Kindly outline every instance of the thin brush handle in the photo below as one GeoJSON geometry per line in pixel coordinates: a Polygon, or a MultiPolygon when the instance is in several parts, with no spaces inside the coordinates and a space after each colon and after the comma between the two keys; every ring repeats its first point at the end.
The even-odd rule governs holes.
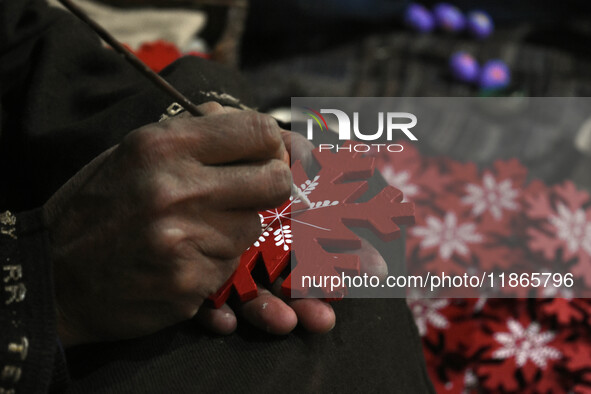
{"type": "Polygon", "coordinates": [[[202,116],[203,114],[197,106],[159,75],[153,71],[135,55],[118,41],[100,25],[89,17],[83,10],[69,0],[59,0],[61,4],[81,20],[88,25],[110,46],[157,86],[173,98],[177,102],[181,105],[190,113],[195,116],[202,116]]]}
{"type": "MultiPolygon", "coordinates": [[[[87,15],[83,10],[69,0],[59,0],[62,5],[81,20],[88,25],[108,44],[144,75],[186,109],[190,113],[195,116],[200,116],[204,115],[197,106],[159,75],[153,71],[143,62],[129,50],[119,42],[101,26],[87,15]]],[[[302,194],[296,186],[292,183],[292,196],[299,197],[301,201],[309,207],[310,203],[306,196],[302,194]]]]}

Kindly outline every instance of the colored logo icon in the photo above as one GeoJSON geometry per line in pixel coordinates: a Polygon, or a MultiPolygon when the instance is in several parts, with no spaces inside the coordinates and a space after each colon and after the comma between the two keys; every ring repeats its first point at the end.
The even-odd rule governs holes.
{"type": "Polygon", "coordinates": [[[302,112],[305,114],[309,116],[316,121],[321,130],[321,131],[328,130],[328,127],[326,121],[322,115],[316,111],[310,108],[306,107],[305,109],[309,112],[302,112]]]}

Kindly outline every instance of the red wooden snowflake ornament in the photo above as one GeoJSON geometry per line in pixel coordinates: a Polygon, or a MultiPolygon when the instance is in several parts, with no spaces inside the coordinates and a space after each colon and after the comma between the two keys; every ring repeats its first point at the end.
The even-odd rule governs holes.
{"type": "MultiPolygon", "coordinates": [[[[361,247],[361,239],[350,230],[350,226],[369,228],[383,240],[389,241],[400,237],[399,225],[414,223],[414,204],[402,202],[402,193],[396,188],[388,186],[367,202],[356,202],[368,189],[367,179],[372,177],[375,167],[374,158],[364,157],[355,151],[349,152],[346,148],[337,152],[313,150],[313,155],[320,167],[317,175],[309,179],[299,161],[293,164],[292,171],[294,182],[312,203],[308,209],[300,200],[291,198],[278,208],[260,212],[263,231],[260,237],[242,256],[238,269],[218,291],[210,297],[215,307],[220,307],[234,289],[243,303],[257,296],[257,287],[252,275],[253,269],[259,262],[263,263],[270,281],[274,282],[289,262],[293,251],[297,261],[295,269],[283,283],[282,290],[287,295],[307,296],[308,290],[300,285],[301,281],[291,279],[305,275],[339,275],[342,271],[348,275],[359,275],[359,258],[350,251],[361,247]],[[347,249],[348,253],[333,252],[334,248],[347,249]],[[297,241],[293,242],[295,232],[297,241]]],[[[345,294],[346,289],[339,287],[337,295],[323,287],[323,297],[336,298],[345,294]]],[[[343,147],[353,147],[352,142],[343,147]]]]}

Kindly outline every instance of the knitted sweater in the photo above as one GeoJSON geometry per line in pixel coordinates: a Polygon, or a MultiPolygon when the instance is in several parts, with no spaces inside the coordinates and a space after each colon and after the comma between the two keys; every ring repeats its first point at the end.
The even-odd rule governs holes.
{"type": "MultiPolygon", "coordinates": [[[[0,393],[91,392],[192,392],[220,390],[269,391],[349,391],[366,388],[370,391],[427,392],[432,390],[426,374],[417,332],[404,300],[350,300],[336,306],[339,324],[329,335],[313,336],[298,332],[279,338],[270,337],[245,324],[232,336],[220,338],[203,331],[190,320],[150,336],[123,342],[82,346],[62,351],[56,335],[51,262],[47,253],[47,233],[40,214],[41,205],[84,165],[101,152],[117,143],[127,133],[142,125],[157,121],[172,101],[112,51],[104,48],[92,32],[66,12],[47,7],[43,1],[29,0],[7,1],[0,1],[0,89],[1,93],[0,162],[0,297],[0,393]]],[[[236,105],[235,101],[223,102],[224,93],[249,103],[247,90],[236,75],[199,58],[184,58],[164,70],[163,75],[197,104],[214,98],[226,105],[236,105]]]]}

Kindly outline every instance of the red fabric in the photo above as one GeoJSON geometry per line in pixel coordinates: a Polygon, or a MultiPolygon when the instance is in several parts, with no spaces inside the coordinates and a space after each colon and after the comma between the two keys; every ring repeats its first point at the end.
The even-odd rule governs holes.
{"type": "Polygon", "coordinates": [[[206,58],[210,55],[194,51],[183,54],[174,44],[161,40],[152,42],[142,44],[135,54],[155,72],[159,72],[168,65],[184,55],[196,56],[206,58]]]}
{"type": "MultiPolygon", "coordinates": [[[[508,272],[517,267],[526,272],[552,272],[556,264],[565,265],[574,275],[574,280],[591,284],[591,199],[588,193],[578,189],[571,181],[549,186],[537,181],[526,181],[527,169],[516,160],[498,161],[492,167],[479,170],[473,163],[462,163],[446,158],[430,158],[421,156],[412,146],[406,145],[402,154],[376,154],[378,167],[388,182],[406,192],[405,196],[416,205],[416,225],[407,232],[407,258],[409,266],[420,266],[424,272],[430,270],[457,273],[498,270],[508,272]],[[425,234],[444,222],[464,229],[463,242],[466,247],[446,247],[444,242],[434,245],[425,241],[425,234]]],[[[567,298],[449,299],[408,299],[409,304],[423,339],[425,356],[430,374],[438,393],[497,393],[502,392],[525,393],[591,393],[591,302],[586,299],[569,299],[573,291],[565,287],[550,295],[540,290],[532,295],[567,298]]],[[[526,296],[525,290],[505,289],[509,296],[526,296]]]]}

